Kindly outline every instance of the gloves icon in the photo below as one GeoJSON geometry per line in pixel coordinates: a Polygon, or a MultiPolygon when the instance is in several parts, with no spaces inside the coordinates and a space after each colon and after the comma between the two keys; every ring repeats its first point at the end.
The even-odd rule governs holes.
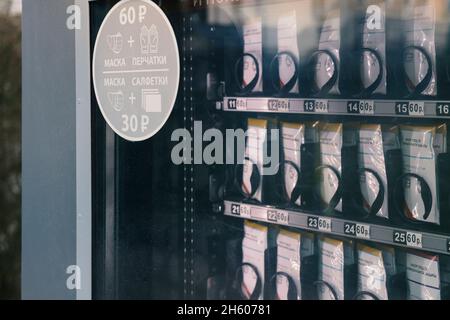
{"type": "Polygon", "coordinates": [[[141,50],[142,54],[157,54],[158,52],[159,38],[159,34],[157,29],[155,25],[152,25],[149,29],[145,24],[141,29],[140,40],[141,46],[141,50]]]}

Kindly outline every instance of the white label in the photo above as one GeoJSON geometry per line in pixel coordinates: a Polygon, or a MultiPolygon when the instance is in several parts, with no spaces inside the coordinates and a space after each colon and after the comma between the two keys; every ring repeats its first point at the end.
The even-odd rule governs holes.
{"type": "Polygon", "coordinates": [[[347,235],[363,239],[370,240],[371,236],[371,231],[370,225],[363,224],[349,223],[345,223],[344,226],[344,233],[347,235]]]}
{"type": "Polygon", "coordinates": [[[413,102],[410,102],[409,105],[409,112],[410,116],[425,116],[425,105],[423,101],[417,101],[413,102]]]}
{"type": "Polygon", "coordinates": [[[422,248],[423,244],[422,238],[422,234],[420,233],[408,232],[406,238],[406,240],[407,246],[417,248],[422,248]]]}
{"type": "Polygon", "coordinates": [[[359,110],[360,114],[367,115],[374,115],[375,111],[375,104],[373,100],[361,100],[359,104],[359,110]]]}

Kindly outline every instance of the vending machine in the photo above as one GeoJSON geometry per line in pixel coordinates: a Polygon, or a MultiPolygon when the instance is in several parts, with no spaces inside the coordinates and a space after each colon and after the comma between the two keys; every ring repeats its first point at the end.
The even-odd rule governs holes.
{"type": "Polygon", "coordinates": [[[450,298],[450,164],[449,150],[450,98],[450,1],[444,0],[88,0],[25,0],[23,8],[24,70],[23,117],[23,213],[22,286],[23,298],[108,299],[304,300],[444,300],[450,298]]]}

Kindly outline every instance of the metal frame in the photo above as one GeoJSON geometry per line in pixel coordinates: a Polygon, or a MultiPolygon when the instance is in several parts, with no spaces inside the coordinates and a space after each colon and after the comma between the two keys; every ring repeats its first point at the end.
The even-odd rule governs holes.
{"type": "Polygon", "coordinates": [[[23,84],[22,135],[23,155],[22,182],[23,186],[22,205],[22,299],[91,299],[92,295],[92,229],[91,174],[91,107],[89,13],[88,0],[23,0],[23,84]],[[67,27],[68,7],[74,5],[80,9],[81,29],[71,30],[67,27]]]}

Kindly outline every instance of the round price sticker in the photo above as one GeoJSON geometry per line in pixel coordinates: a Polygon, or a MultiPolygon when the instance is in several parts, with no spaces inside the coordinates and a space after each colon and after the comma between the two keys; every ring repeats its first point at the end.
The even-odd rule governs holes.
{"type": "Polygon", "coordinates": [[[172,111],[177,95],[180,77],[179,49],[173,29],[168,19],[164,13],[156,4],[149,0],[124,0],[115,5],[110,11],[102,23],[96,40],[93,57],[93,83],[98,105],[107,123],[119,136],[129,141],[141,141],[151,138],[164,126],[172,111]]]}

